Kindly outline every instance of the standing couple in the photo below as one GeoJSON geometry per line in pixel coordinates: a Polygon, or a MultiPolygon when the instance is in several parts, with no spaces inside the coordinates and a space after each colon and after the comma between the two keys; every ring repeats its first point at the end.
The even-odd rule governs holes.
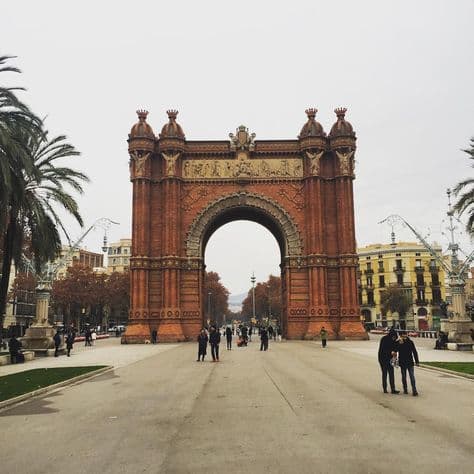
{"type": "Polygon", "coordinates": [[[207,353],[207,345],[209,341],[211,348],[211,353],[213,362],[219,361],[219,346],[221,337],[220,333],[214,325],[210,327],[209,337],[205,329],[202,329],[198,337],[198,357],[197,361],[203,361],[207,353]]]}
{"type": "Polygon", "coordinates": [[[384,393],[388,393],[387,386],[387,374],[388,376],[392,395],[400,393],[395,387],[394,367],[397,360],[401,370],[402,382],[404,394],[408,394],[407,378],[406,376],[408,372],[412,389],[413,396],[418,396],[414,372],[414,365],[419,365],[419,360],[417,351],[413,342],[405,333],[401,334],[399,339],[395,330],[391,329],[388,334],[381,338],[379,347],[378,356],[379,363],[382,371],[382,384],[384,393]]]}

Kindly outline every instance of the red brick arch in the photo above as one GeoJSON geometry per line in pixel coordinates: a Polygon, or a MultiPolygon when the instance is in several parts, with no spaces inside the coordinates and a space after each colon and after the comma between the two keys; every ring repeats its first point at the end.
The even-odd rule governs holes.
{"type": "Polygon", "coordinates": [[[355,135],[344,117],[345,110],[337,109],[338,120],[327,137],[315,119],[314,109],[308,109],[308,120],[297,140],[258,141],[243,125],[226,141],[188,141],[176,120],[177,111],[168,111],[169,120],[157,138],[146,120],[147,113],[139,110],[139,122],[133,127],[129,137],[130,169],[133,186],[133,215],[131,273],[131,300],[130,321],[122,342],[142,342],[149,338],[152,329],[157,329],[159,341],[194,340],[203,323],[205,301],[202,295],[204,268],[204,250],[211,235],[222,225],[238,219],[252,220],[268,228],[279,243],[281,254],[284,332],[288,338],[314,338],[324,325],[333,338],[364,338],[365,332],[361,323],[357,296],[355,239],[352,184],[355,135]]]}

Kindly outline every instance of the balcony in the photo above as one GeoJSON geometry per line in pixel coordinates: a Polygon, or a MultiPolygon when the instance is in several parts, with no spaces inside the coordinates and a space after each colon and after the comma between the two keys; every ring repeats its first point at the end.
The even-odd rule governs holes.
{"type": "Polygon", "coordinates": [[[426,285],[425,282],[416,282],[416,288],[421,289],[425,289],[426,285]]]}
{"type": "Polygon", "coordinates": [[[393,287],[408,288],[412,288],[412,284],[410,283],[401,283],[403,284],[395,283],[389,283],[389,287],[393,287]]]}
{"type": "Polygon", "coordinates": [[[402,266],[395,266],[397,267],[393,267],[393,272],[398,273],[402,273],[406,271],[406,268],[402,266]]]}
{"type": "Polygon", "coordinates": [[[415,302],[416,305],[419,306],[424,306],[428,305],[428,300],[424,299],[416,299],[415,302]]]}
{"type": "Polygon", "coordinates": [[[364,272],[365,275],[373,275],[374,271],[373,269],[366,269],[364,272]]]}
{"type": "Polygon", "coordinates": [[[383,267],[379,267],[378,269],[378,273],[385,273],[385,269],[383,267]]]}
{"type": "Polygon", "coordinates": [[[440,282],[435,283],[431,282],[430,285],[431,288],[439,289],[441,285],[440,286],[440,282]]]}
{"type": "Polygon", "coordinates": [[[430,265],[429,267],[429,271],[432,273],[438,273],[440,269],[439,266],[435,265],[430,265]]]}
{"type": "Polygon", "coordinates": [[[425,270],[424,266],[415,266],[414,271],[417,273],[423,273],[425,270]]]}

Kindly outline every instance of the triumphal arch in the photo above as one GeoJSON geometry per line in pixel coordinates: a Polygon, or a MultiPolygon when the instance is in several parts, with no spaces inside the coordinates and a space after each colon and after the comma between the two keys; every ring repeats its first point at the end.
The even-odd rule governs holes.
{"type": "Polygon", "coordinates": [[[356,136],[350,123],[345,120],[346,108],[335,109],[337,118],[328,135],[316,120],[316,109],[306,109],[307,119],[296,139],[260,140],[244,126],[240,126],[224,140],[207,141],[187,140],[177,120],[178,111],[168,110],[168,120],[157,137],[147,121],[147,111],[138,111],[138,122],[133,126],[129,135],[130,172],[133,189],[132,255],[130,260],[131,282],[131,304],[129,325],[121,341],[128,343],[143,342],[150,338],[150,331],[156,329],[161,342],[194,340],[203,323],[205,300],[203,289],[205,247],[210,237],[220,226],[235,220],[249,220],[262,224],[274,235],[280,247],[283,303],[283,330],[286,337],[292,339],[314,338],[324,325],[332,338],[365,338],[366,334],[360,320],[356,277],[357,263],[353,199],[354,155],[356,148],[356,136]]]}

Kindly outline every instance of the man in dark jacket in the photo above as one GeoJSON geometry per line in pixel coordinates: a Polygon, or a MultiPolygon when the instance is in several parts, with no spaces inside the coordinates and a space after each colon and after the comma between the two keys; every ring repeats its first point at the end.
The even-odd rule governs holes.
{"type": "Polygon", "coordinates": [[[18,363],[19,361],[19,351],[21,347],[21,343],[14,335],[10,338],[9,343],[9,349],[11,361],[11,364],[18,363]]]}
{"type": "Polygon", "coordinates": [[[198,357],[197,361],[199,362],[200,360],[204,361],[204,357],[205,357],[207,352],[208,336],[205,330],[203,328],[197,338],[198,344],[198,357]]]}
{"type": "Polygon", "coordinates": [[[227,346],[227,350],[231,350],[232,346],[232,329],[228,326],[227,326],[225,331],[226,337],[227,346]]]}
{"type": "Polygon", "coordinates": [[[392,394],[397,394],[400,392],[395,389],[394,370],[393,366],[391,364],[392,353],[397,351],[397,343],[396,345],[397,334],[395,330],[391,329],[388,334],[381,338],[378,353],[378,359],[382,372],[382,384],[384,393],[387,393],[387,373],[388,375],[392,394]]]}
{"type": "Polygon", "coordinates": [[[213,360],[213,362],[219,361],[219,350],[220,336],[220,332],[218,331],[217,330],[215,326],[211,326],[210,331],[209,338],[209,342],[211,346],[211,353],[213,360]]]}
{"type": "Polygon", "coordinates": [[[412,389],[413,396],[418,396],[418,395],[414,373],[414,365],[419,365],[419,360],[417,351],[413,342],[406,334],[402,334],[397,344],[397,348],[399,364],[401,371],[402,381],[404,394],[408,394],[407,385],[406,373],[408,370],[412,389]]]}
{"type": "Polygon", "coordinates": [[[54,356],[57,357],[58,357],[59,353],[59,349],[61,345],[62,340],[61,339],[61,335],[59,329],[58,329],[55,334],[53,338],[55,346],[55,351],[54,356]]]}
{"type": "Polygon", "coordinates": [[[269,339],[267,330],[265,329],[267,328],[262,327],[260,330],[260,336],[261,342],[260,351],[267,351],[268,347],[268,339],[269,339]]]}

